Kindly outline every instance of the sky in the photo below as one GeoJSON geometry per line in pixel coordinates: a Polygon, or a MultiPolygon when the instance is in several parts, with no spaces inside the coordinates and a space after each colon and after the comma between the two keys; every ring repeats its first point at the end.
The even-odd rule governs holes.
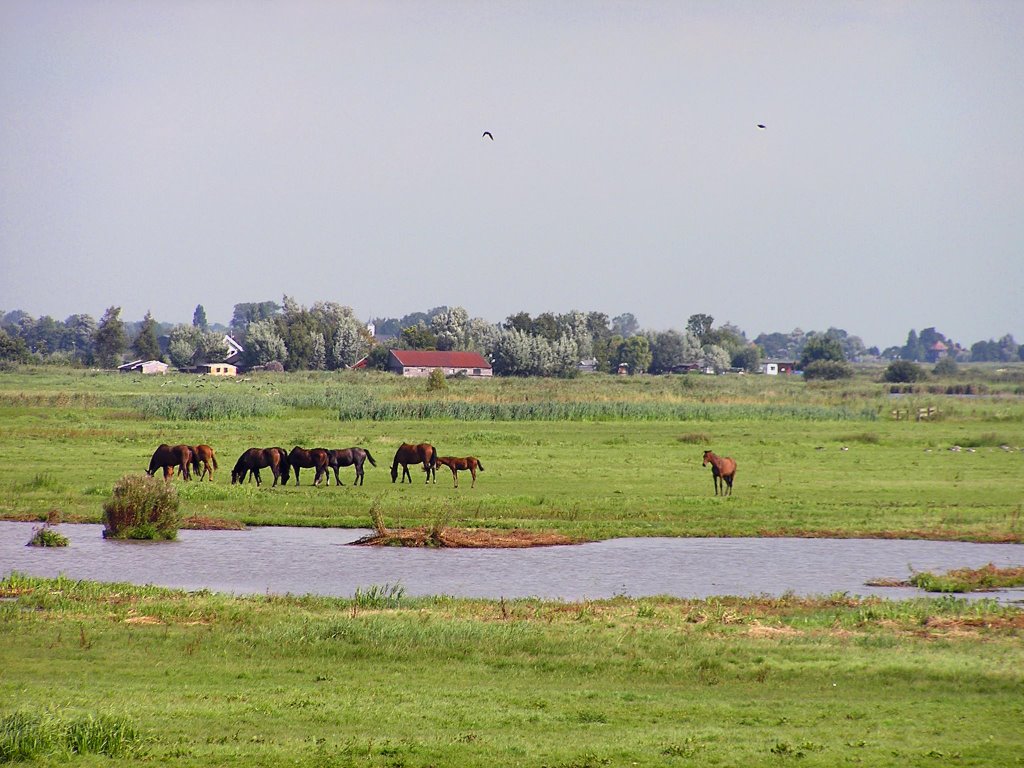
{"type": "Polygon", "coordinates": [[[445,2],[312,0],[0,0],[0,308],[59,318],[121,306],[123,319],[189,323],[198,303],[212,322],[229,322],[234,304],[293,298],[304,306],[326,300],[351,306],[360,318],[397,317],[447,304],[496,323],[519,311],[632,313],[646,330],[684,329],[689,315],[702,312],[748,333],[841,328],[872,346],[903,345],[909,330],[930,327],[965,345],[1010,333],[1024,337],[1024,2],[926,0],[835,2],[469,0],[445,2]]]}

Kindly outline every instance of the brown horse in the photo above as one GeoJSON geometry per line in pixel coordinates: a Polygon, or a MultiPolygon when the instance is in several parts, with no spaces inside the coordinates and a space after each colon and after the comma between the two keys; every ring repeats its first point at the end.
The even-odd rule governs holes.
{"type": "Polygon", "coordinates": [[[422,463],[424,470],[427,474],[426,482],[430,483],[432,476],[436,484],[436,450],[428,442],[416,445],[403,443],[396,452],[391,470],[391,475],[393,483],[398,479],[398,465],[402,465],[402,483],[408,478],[411,485],[411,476],[408,469],[408,464],[422,463]]]}
{"type": "Polygon", "coordinates": [[[345,449],[328,450],[328,458],[329,466],[333,469],[337,486],[343,485],[338,472],[339,468],[354,465],[356,475],[354,485],[362,485],[364,480],[364,462],[368,459],[372,466],[376,467],[376,463],[369,451],[358,446],[345,449]]]}
{"type": "Polygon", "coordinates": [[[454,487],[458,489],[458,477],[457,472],[460,470],[469,470],[472,476],[472,482],[471,487],[475,487],[476,473],[477,469],[484,472],[484,467],[480,461],[473,456],[461,458],[453,457],[437,457],[435,460],[435,465],[446,465],[452,472],[454,480],[454,487]]]}
{"type": "Polygon", "coordinates": [[[204,476],[209,475],[209,481],[213,481],[213,471],[218,468],[218,465],[213,448],[205,444],[201,444],[196,446],[192,447],[192,457],[191,461],[192,471],[200,476],[198,478],[201,483],[204,476]]]}
{"type": "Polygon", "coordinates": [[[152,456],[147,474],[153,476],[157,469],[163,469],[164,480],[170,480],[173,476],[175,467],[179,467],[185,480],[192,479],[188,468],[191,461],[191,447],[183,445],[170,446],[162,443],[155,451],[152,456]]]}
{"type": "Polygon", "coordinates": [[[261,485],[260,469],[269,467],[273,473],[274,479],[273,487],[278,484],[279,478],[283,486],[287,484],[289,477],[290,466],[287,452],[281,447],[259,448],[254,447],[247,450],[240,456],[232,471],[232,485],[245,482],[246,474],[251,472],[258,486],[261,485]]]}
{"type": "Polygon", "coordinates": [[[712,472],[716,495],[719,495],[719,483],[721,478],[721,486],[722,496],[731,495],[732,491],[733,482],[737,467],[736,463],[732,458],[724,457],[719,457],[710,450],[706,450],[703,455],[703,467],[710,463],[712,467],[712,472]]]}
{"type": "Polygon", "coordinates": [[[301,468],[315,468],[314,486],[318,485],[325,477],[329,479],[328,469],[329,465],[329,458],[327,450],[322,448],[305,449],[295,445],[289,455],[288,461],[294,473],[296,485],[299,485],[299,474],[301,468]]]}

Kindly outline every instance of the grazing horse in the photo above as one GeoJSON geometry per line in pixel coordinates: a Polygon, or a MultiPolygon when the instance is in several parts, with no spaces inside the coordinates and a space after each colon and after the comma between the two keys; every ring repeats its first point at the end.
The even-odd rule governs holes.
{"type": "Polygon", "coordinates": [[[408,478],[411,485],[411,476],[408,469],[408,464],[422,463],[424,470],[427,474],[426,482],[430,483],[432,476],[436,484],[436,450],[428,443],[414,445],[403,443],[396,452],[391,470],[391,475],[393,483],[398,479],[398,465],[402,465],[402,483],[408,478]]]}
{"type": "Polygon", "coordinates": [[[475,487],[476,473],[477,469],[484,472],[484,467],[480,461],[473,456],[461,458],[453,457],[437,457],[435,460],[435,465],[445,465],[452,471],[454,482],[454,487],[458,489],[458,470],[469,470],[472,476],[472,482],[471,487],[475,487]]]}
{"type": "Polygon", "coordinates": [[[163,469],[164,480],[170,480],[173,476],[175,467],[179,468],[185,480],[192,479],[188,468],[191,461],[191,447],[183,445],[170,446],[162,443],[155,451],[152,456],[147,474],[153,476],[157,469],[163,469]]]}
{"type": "Polygon", "coordinates": [[[376,467],[376,463],[369,451],[359,447],[350,447],[352,448],[328,450],[328,464],[333,469],[337,486],[343,485],[340,479],[338,471],[340,467],[354,466],[356,475],[354,485],[362,485],[364,480],[364,462],[368,459],[372,466],[376,467]]]}
{"type": "Polygon", "coordinates": [[[289,455],[288,460],[294,473],[296,485],[299,485],[299,474],[301,468],[315,468],[314,486],[318,485],[325,477],[329,479],[328,469],[329,465],[328,450],[321,448],[305,449],[295,445],[289,455]]]}
{"type": "Polygon", "coordinates": [[[719,495],[719,483],[721,477],[721,486],[722,496],[731,495],[732,491],[733,481],[737,467],[736,463],[733,459],[726,457],[719,457],[710,450],[706,450],[703,455],[703,467],[710,463],[712,467],[712,472],[716,495],[719,495]]]}
{"type": "Polygon", "coordinates": [[[191,461],[192,471],[199,475],[199,481],[201,482],[204,476],[209,475],[209,481],[213,481],[213,471],[218,468],[218,465],[214,451],[211,446],[205,444],[201,444],[196,446],[192,447],[192,457],[191,461]]]}
{"type": "Polygon", "coordinates": [[[244,483],[247,473],[251,472],[258,486],[262,484],[259,469],[269,467],[274,475],[273,487],[277,485],[279,478],[284,486],[288,483],[290,467],[287,453],[282,447],[258,448],[253,447],[247,450],[240,456],[232,471],[232,485],[244,483]]]}

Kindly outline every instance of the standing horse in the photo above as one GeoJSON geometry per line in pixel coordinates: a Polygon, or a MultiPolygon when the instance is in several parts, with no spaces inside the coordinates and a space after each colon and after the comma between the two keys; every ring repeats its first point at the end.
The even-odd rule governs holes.
{"type": "Polygon", "coordinates": [[[259,469],[269,467],[274,475],[274,481],[273,486],[277,486],[279,478],[284,486],[288,483],[290,467],[287,453],[282,447],[258,448],[253,447],[247,450],[240,456],[232,471],[232,485],[244,482],[247,473],[251,472],[258,486],[262,484],[259,469]]]}
{"type": "Polygon", "coordinates": [[[218,465],[213,448],[205,444],[201,444],[196,446],[192,447],[192,456],[191,463],[193,472],[199,475],[199,481],[201,482],[204,476],[208,475],[211,482],[213,481],[213,471],[218,468],[218,465]]]}
{"type": "Polygon", "coordinates": [[[295,445],[287,458],[294,473],[296,485],[299,485],[299,474],[301,468],[315,468],[314,486],[318,485],[325,476],[329,479],[328,469],[329,465],[328,451],[322,448],[305,449],[295,445]]]}
{"type": "Polygon", "coordinates": [[[432,476],[436,484],[436,450],[428,442],[416,445],[403,443],[396,452],[391,470],[391,475],[393,483],[398,479],[398,465],[402,465],[402,483],[408,478],[411,485],[411,478],[408,468],[408,464],[422,463],[424,470],[427,474],[426,482],[430,483],[432,476]]]}
{"type": "Polygon", "coordinates": [[[458,470],[467,470],[471,472],[472,478],[471,488],[475,487],[476,473],[477,469],[484,471],[482,463],[473,456],[461,458],[453,457],[438,457],[434,460],[436,465],[445,465],[452,471],[454,482],[454,487],[458,489],[458,470]]]}
{"type": "Polygon", "coordinates": [[[338,472],[339,468],[354,465],[356,475],[354,485],[362,485],[364,480],[363,464],[368,459],[372,466],[376,467],[376,463],[369,451],[359,447],[350,447],[352,448],[328,450],[328,464],[333,469],[337,486],[343,485],[338,472]]]}
{"type": "Polygon", "coordinates": [[[183,445],[170,446],[162,443],[155,451],[152,456],[147,474],[153,476],[157,469],[163,469],[164,480],[170,480],[173,476],[175,467],[179,467],[183,477],[187,480],[192,479],[188,468],[191,461],[191,447],[183,445]]]}
{"type": "Polygon", "coordinates": [[[710,450],[706,450],[703,455],[703,467],[710,463],[712,467],[712,471],[715,488],[715,494],[719,496],[719,485],[721,477],[721,486],[722,496],[731,495],[732,491],[733,481],[737,467],[736,463],[732,458],[724,457],[719,457],[710,450]]]}

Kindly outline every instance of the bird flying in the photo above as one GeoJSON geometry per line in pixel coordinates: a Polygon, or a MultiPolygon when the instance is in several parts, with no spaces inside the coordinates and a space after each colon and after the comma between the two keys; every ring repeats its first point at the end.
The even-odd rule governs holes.
{"type": "Polygon", "coordinates": [[[492,140],[493,142],[493,135],[488,131],[484,131],[482,135],[482,137],[486,137],[492,140]]]}
{"type": "Polygon", "coordinates": [[[761,130],[765,130],[766,129],[766,125],[762,124],[757,124],[757,128],[761,130]]]}

